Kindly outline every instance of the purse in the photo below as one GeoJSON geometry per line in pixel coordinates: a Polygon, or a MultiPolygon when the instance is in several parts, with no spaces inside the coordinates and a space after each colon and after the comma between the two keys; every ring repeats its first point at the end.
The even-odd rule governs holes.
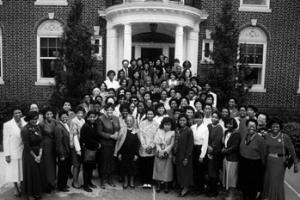
{"type": "Polygon", "coordinates": [[[284,142],[283,133],[282,134],[281,138],[282,140],[283,153],[284,161],[284,167],[290,169],[292,166],[294,162],[294,161],[290,154],[286,154],[284,142]]]}
{"type": "Polygon", "coordinates": [[[96,159],[96,150],[93,150],[85,149],[84,154],[84,162],[94,162],[96,159]]]}

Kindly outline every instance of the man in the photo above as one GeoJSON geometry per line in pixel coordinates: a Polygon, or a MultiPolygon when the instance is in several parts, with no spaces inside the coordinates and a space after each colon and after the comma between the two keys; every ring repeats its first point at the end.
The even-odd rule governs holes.
{"type": "Polygon", "coordinates": [[[118,74],[121,72],[119,71],[123,71],[125,75],[125,79],[129,79],[130,75],[131,75],[131,71],[129,67],[129,61],[126,59],[125,58],[122,62],[122,68],[123,69],[119,70],[118,74]]]}

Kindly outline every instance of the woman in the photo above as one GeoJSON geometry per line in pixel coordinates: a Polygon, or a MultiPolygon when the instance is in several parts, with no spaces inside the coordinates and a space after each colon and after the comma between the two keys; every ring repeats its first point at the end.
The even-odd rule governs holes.
{"type": "Polygon", "coordinates": [[[115,71],[111,70],[110,69],[107,73],[107,80],[104,81],[107,86],[107,89],[114,88],[112,89],[117,90],[120,86],[118,81],[114,80],[115,75],[116,75],[115,71]]]}
{"type": "Polygon", "coordinates": [[[284,179],[286,167],[284,163],[286,155],[290,155],[292,159],[294,166],[294,171],[296,174],[299,170],[297,164],[297,159],[294,147],[291,141],[290,137],[282,132],[282,122],[278,119],[274,118],[270,123],[271,127],[271,132],[265,136],[265,140],[267,148],[267,156],[265,177],[264,184],[264,191],[263,198],[271,200],[285,200],[284,183],[284,179]]]}
{"type": "Polygon", "coordinates": [[[100,95],[102,98],[104,102],[108,95],[107,88],[108,90],[106,83],[104,82],[103,81],[100,85],[99,89],[97,88],[99,91],[100,92],[95,95],[94,92],[95,88],[93,91],[93,95],[94,97],[100,95]]]}
{"type": "Polygon", "coordinates": [[[266,152],[266,145],[263,137],[259,136],[257,133],[257,121],[253,119],[249,119],[246,123],[248,129],[248,133],[242,138],[240,145],[240,152],[239,175],[239,182],[242,193],[243,191],[243,196],[245,200],[254,200],[259,193],[262,186],[263,168],[265,162],[266,152]]]}
{"type": "Polygon", "coordinates": [[[85,122],[84,118],[85,112],[84,108],[81,107],[77,107],[75,111],[76,115],[71,121],[70,126],[70,137],[71,141],[70,145],[71,149],[71,159],[73,167],[73,180],[72,187],[76,189],[79,189],[80,187],[78,182],[78,178],[80,170],[81,160],[81,148],[79,143],[80,137],[80,131],[85,122]]]}
{"type": "Polygon", "coordinates": [[[235,130],[237,127],[237,123],[235,119],[233,118],[229,118],[229,119],[225,121],[225,126],[227,129],[227,131],[225,131],[224,140],[224,146],[221,152],[225,157],[223,163],[223,186],[227,189],[225,190],[229,190],[229,195],[228,199],[233,199],[234,197],[234,193],[236,186],[237,188],[238,170],[239,150],[240,138],[240,134],[236,131],[235,130]]]}
{"type": "Polygon", "coordinates": [[[48,187],[48,192],[49,192],[54,189],[55,189],[56,177],[56,162],[55,141],[55,129],[57,125],[57,123],[55,119],[54,118],[54,114],[52,109],[47,107],[44,111],[44,118],[43,122],[39,124],[40,126],[41,133],[43,138],[43,163],[47,181],[48,187]]]}
{"type": "Polygon", "coordinates": [[[191,126],[191,128],[193,132],[194,141],[193,154],[193,163],[194,179],[194,183],[196,187],[196,192],[202,193],[204,190],[204,182],[205,170],[204,159],[206,155],[208,145],[209,131],[207,127],[203,122],[203,120],[204,116],[202,112],[196,112],[194,116],[194,120],[195,124],[191,126]]]}
{"type": "Polygon", "coordinates": [[[207,153],[208,161],[207,159],[208,171],[208,188],[207,195],[210,197],[215,197],[218,195],[217,186],[219,175],[219,171],[221,168],[221,151],[222,147],[223,129],[219,123],[220,117],[219,113],[215,111],[215,112],[212,113],[211,124],[207,125],[209,132],[209,136],[207,153]]]}
{"type": "Polygon", "coordinates": [[[159,192],[161,191],[161,184],[164,184],[164,192],[167,193],[169,192],[169,187],[168,183],[173,181],[173,171],[172,156],[172,152],[171,152],[174,144],[175,136],[175,131],[174,133],[175,126],[172,119],[168,117],[165,117],[162,121],[158,130],[155,136],[154,141],[156,148],[153,173],[153,179],[157,181],[157,187],[156,191],[159,192]]]}
{"type": "Polygon", "coordinates": [[[101,146],[99,160],[98,159],[99,170],[101,178],[101,188],[105,190],[105,180],[110,186],[114,187],[116,186],[113,181],[112,177],[113,167],[113,157],[115,146],[116,140],[118,136],[118,133],[120,129],[120,123],[118,117],[117,117],[113,115],[114,109],[114,105],[110,103],[107,103],[104,108],[104,114],[100,116],[97,125],[97,130],[101,137],[101,146]]]}
{"type": "Polygon", "coordinates": [[[145,106],[144,102],[140,101],[139,101],[137,105],[137,109],[136,122],[137,127],[139,127],[140,123],[140,122],[144,120],[146,116],[145,111],[145,106]]]}
{"type": "Polygon", "coordinates": [[[194,140],[192,131],[189,127],[188,120],[187,116],[184,114],[180,114],[178,118],[178,128],[176,132],[176,141],[174,149],[175,157],[176,171],[177,177],[177,181],[181,189],[179,193],[180,197],[186,196],[189,191],[189,187],[194,184],[193,183],[193,173],[192,156],[194,140]]]}
{"type": "Polygon", "coordinates": [[[163,103],[158,103],[156,106],[156,116],[154,117],[154,121],[158,122],[157,123],[157,124],[161,124],[161,123],[163,119],[163,118],[169,116],[166,114],[166,110],[163,103]]]}
{"type": "Polygon", "coordinates": [[[141,166],[140,167],[143,172],[141,175],[141,179],[143,186],[143,188],[151,188],[152,186],[153,165],[154,161],[154,151],[155,147],[154,140],[155,135],[159,127],[159,125],[155,120],[154,122],[154,117],[155,115],[154,110],[150,109],[149,108],[146,112],[146,119],[141,122],[139,128],[139,135],[138,133],[139,139],[141,144],[139,152],[140,158],[140,162],[141,166]]]}
{"type": "Polygon", "coordinates": [[[135,187],[134,182],[134,178],[136,171],[136,162],[138,158],[139,142],[139,140],[137,134],[138,130],[134,128],[134,118],[131,114],[126,117],[126,126],[122,127],[120,131],[119,137],[119,141],[120,141],[116,147],[116,151],[118,159],[120,162],[120,169],[121,175],[123,178],[123,188],[126,189],[129,185],[131,189],[135,187]]]}
{"type": "Polygon", "coordinates": [[[68,192],[68,185],[67,187],[68,176],[70,172],[70,150],[70,141],[71,143],[70,136],[70,129],[68,123],[69,118],[68,113],[68,112],[64,110],[59,112],[58,117],[59,117],[59,121],[55,129],[55,139],[56,151],[58,158],[58,162],[57,187],[59,191],[64,192],[68,192]]]}
{"type": "Polygon", "coordinates": [[[3,142],[4,154],[6,162],[5,169],[5,182],[14,182],[15,192],[15,196],[20,197],[21,195],[20,182],[23,182],[22,153],[24,148],[21,136],[21,130],[26,124],[22,117],[22,112],[20,108],[16,107],[17,108],[13,108],[13,118],[9,121],[3,124],[3,142]]]}
{"type": "Polygon", "coordinates": [[[96,188],[96,185],[93,184],[91,180],[92,178],[92,173],[96,160],[96,158],[90,160],[86,157],[87,155],[87,151],[95,152],[94,153],[95,157],[96,155],[96,151],[101,147],[100,142],[100,136],[97,132],[95,122],[97,118],[97,113],[94,111],[89,111],[87,114],[86,119],[86,123],[81,127],[80,132],[80,146],[82,147],[83,155],[82,153],[83,163],[83,182],[84,180],[83,189],[87,192],[92,192],[92,188],[96,188]]]}
{"type": "Polygon", "coordinates": [[[43,157],[43,152],[42,137],[40,129],[37,123],[38,118],[40,113],[31,110],[25,118],[25,120],[28,124],[22,129],[21,134],[22,140],[24,145],[23,158],[23,176],[24,174],[23,183],[23,192],[29,200],[31,195],[36,200],[42,199],[42,195],[45,188],[46,182],[44,175],[43,168],[41,164],[43,157]]]}

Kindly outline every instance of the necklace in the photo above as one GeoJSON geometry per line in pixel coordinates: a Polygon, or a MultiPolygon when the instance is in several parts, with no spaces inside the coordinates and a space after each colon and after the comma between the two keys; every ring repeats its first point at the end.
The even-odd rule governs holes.
{"type": "Polygon", "coordinates": [[[271,135],[273,134],[269,135],[274,139],[275,139],[282,133],[280,132],[275,136],[275,137],[271,135]]]}

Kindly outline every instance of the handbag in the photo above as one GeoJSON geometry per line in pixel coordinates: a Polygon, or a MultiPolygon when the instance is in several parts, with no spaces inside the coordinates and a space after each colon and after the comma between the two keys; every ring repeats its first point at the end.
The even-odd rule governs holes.
{"type": "Polygon", "coordinates": [[[286,154],[284,141],[283,134],[283,132],[281,137],[282,141],[283,152],[284,162],[284,167],[290,169],[292,166],[294,162],[294,161],[290,154],[286,154]]]}
{"type": "Polygon", "coordinates": [[[94,162],[96,159],[96,150],[93,150],[85,149],[84,154],[84,162],[94,162]]]}

